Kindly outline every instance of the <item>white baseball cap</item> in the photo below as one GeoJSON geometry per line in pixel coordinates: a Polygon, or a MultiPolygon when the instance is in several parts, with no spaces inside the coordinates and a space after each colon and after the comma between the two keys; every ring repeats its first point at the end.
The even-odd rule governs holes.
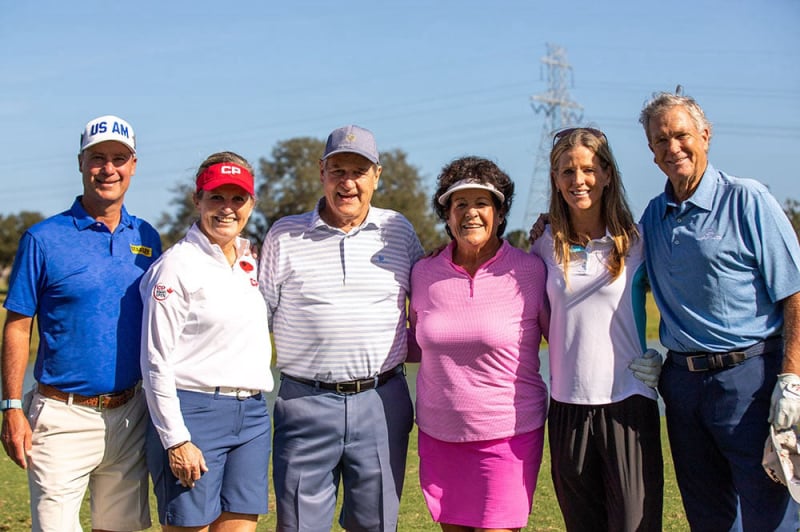
{"type": "Polygon", "coordinates": [[[83,132],[81,135],[80,152],[91,146],[107,141],[117,141],[127,146],[134,155],[136,153],[135,144],[135,136],[134,131],[128,122],[114,115],[106,115],[93,119],[87,123],[83,132]]]}
{"type": "Polygon", "coordinates": [[[797,426],[787,429],[775,430],[774,426],[770,424],[770,433],[766,441],[762,463],[767,474],[775,481],[788,487],[791,496],[795,501],[800,502],[800,448],[798,448],[798,439],[797,426]]]}

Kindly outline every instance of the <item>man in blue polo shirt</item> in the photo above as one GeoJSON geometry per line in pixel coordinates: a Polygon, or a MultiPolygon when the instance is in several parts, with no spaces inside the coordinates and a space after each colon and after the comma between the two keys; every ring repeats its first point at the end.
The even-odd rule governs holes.
{"type": "Polygon", "coordinates": [[[661,315],[660,342],[669,350],[659,385],[666,407],[667,427],[682,501],[692,530],[798,530],[798,507],[784,487],[769,480],[760,463],[770,424],[784,429],[800,421],[800,249],[796,236],[780,206],[761,183],[724,174],[708,163],[707,155],[712,128],[696,100],[679,94],[659,93],[644,106],[640,118],[656,163],[668,178],[664,193],[651,200],[642,217],[648,274],[661,315]]]}
{"type": "Polygon", "coordinates": [[[7,455],[20,467],[28,470],[33,530],[80,530],[79,511],[87,486],[92,496],[92,528],[96,530],[139,530],[150,526],[147,473],[143,448],[147,415],[140,383],[139,353],[142,305],[138,292],[139,278],[162,252],[159,237],[151,225],[128,214],[122,203],[137,164],[134,131],[128,123],[116,116],[103,116],[90,121],[83,132],[78,159],[84,193],[76,198],[71,208],[32,227],[22,236],[13,266],[5,307],[8,311],[3,333],[2,364],[2,442],[7,455]],[[34,370],[37,385],[23,396],[23,380],[27,364],[34,315],[38,318],[39,345],[34,370]]]}

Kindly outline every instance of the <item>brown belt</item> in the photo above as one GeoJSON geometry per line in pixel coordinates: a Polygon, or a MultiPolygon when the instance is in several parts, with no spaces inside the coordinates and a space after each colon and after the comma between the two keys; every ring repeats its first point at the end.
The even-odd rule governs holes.
{"type": "Polygon", "coordinates": [[[108,409],[113,409],[122,406],[135,396],[137,390],[137,386],[112,394],[106,394],[95,396],[85,396],[74,393],[68,393],[46,384],[38,383],[38,393],[45,397],[68,403],[71,395],[71,404],[81,406],[85,406],[95,408],[99,410],[108,409]]]}

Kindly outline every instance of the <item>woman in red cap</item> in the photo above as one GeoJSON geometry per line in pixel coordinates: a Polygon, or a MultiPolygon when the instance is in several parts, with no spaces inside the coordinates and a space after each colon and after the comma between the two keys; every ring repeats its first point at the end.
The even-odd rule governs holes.
{"type": "Polygon", "coordinates": [[[141,363],[143,382],[152,421],[147,436],[147,459],[157,499],[159,519],[165,531],[208,526],[212,530],[233,526],[238,530],[255,530],[259,514],[267,513],[268,469],[271,427],[264,393],[274,387],[270,370],[271,352],[266,306],[258,288],[255,258],[251,254],[248,240],[239,236],[249,219],[255,203],[253,170],[246,160],[233,152],[221,152],[208,157],[198,169],[194,202],[200,217],[184,238],[167,251],[144,276],[139,287],[144,305],[141,363]]]}

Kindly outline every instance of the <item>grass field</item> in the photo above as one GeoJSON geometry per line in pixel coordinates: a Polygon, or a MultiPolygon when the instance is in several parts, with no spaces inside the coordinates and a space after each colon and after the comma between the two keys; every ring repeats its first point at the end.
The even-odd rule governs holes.
{"type": "MultiPolygon", "coordinates": [[[[29,502],[26,473],[13,464],[4,453],[0,453],[0,531],[19,531],[30,530],[29,502]]],[[[406,473],[405,487],[401,505],[399,531],[440,530],[438,526],[432,522],[424,502],[418,481],[418,461],[415,428],[411,435],[406,473]]],[[[557,531],[565,529],[555,497],[549,469],[549,449],[545,443],[545,451],[529,525],[525,530],[534,531],[557,531]]],[[[662,442],[665,460],[664,527],[664,531],[684,531],[688,528],[677,488],[664,425],[662,417],[662,442]]],[[[648,298],[648,338],[657,338],[657,311],[650,295],[648,298]]],[[[258,531],[275,530],[274,501],[270,493],[270,513],[259,520],[258,531]]],[[[88,531],[91,526],[89,518],[88,501],[85,500],[81,515],[82,526],[88,531]]],[[[157,521],[154,500],[151,495],[151,508],[154,521],[157,521]]],[[[0,307],[0,323],[5,322],[5,311],[0,307]]],[[[0,299],[4,299],[4,293],[0,292],[0,299]]],[[[341,531],[336,525],[332,530],[341,531]]],[[[148,530],[160,530],[156,526],[148,530]]]]}
{"type": "MultiPolygon", "coordinates": [[[[30,530],[27,481],[25,472],[12,463],[4,453],[0,461],[0,531],[19,531],[30,530]]],[[[399,531],[441,530],[431,519],[424,502],[418,481],[418,463],[415,429],[411,436],[404,492],[400,510],[399,531]]],[[[549,469],[549,450],[546,446],[532,513],[526,531],[558,531],[565,529],[555,497],[549,469]]],[[[686,531],[688,527],[678,493],[662,420],[662,439],[665,456],[664,531],[686,531]]],[[[275,529],[274,501],[270,492],[270,514],[260,517],[258,531],[271,531],[275,529]]],[[[81,519],[84,530],[90,530],[88,501],[84,501],[81,519]]],[[[155,503],[151,495],[151,510],[156,522],[155,503]]],[[[341,531],[336,525],[332,530],[341,531]]],[[[160,530],[156,526],[148,530],[160,530]]]]}

